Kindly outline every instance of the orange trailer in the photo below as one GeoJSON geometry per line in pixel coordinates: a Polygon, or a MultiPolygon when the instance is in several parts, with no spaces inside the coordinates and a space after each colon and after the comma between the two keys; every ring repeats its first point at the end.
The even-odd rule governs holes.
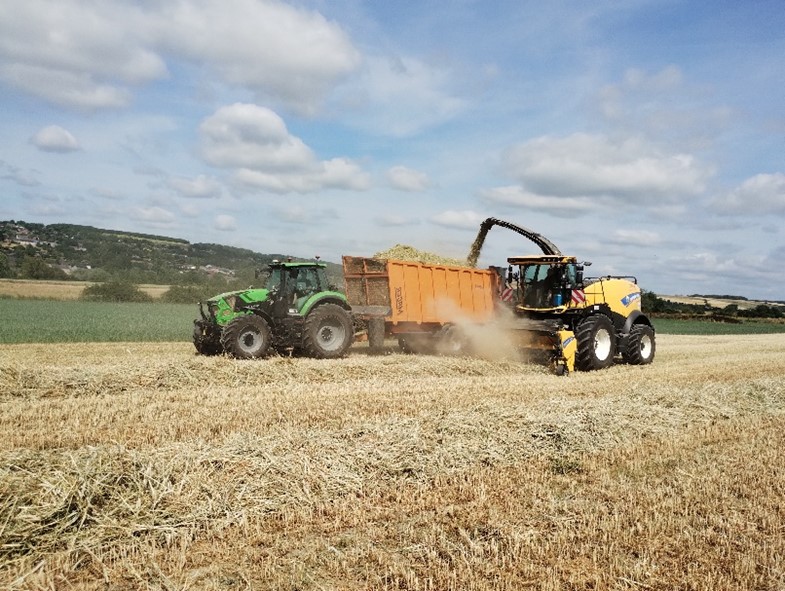
{"type": "Polygon", "coordinates": [[[429,348],[438,341],[449,342],[450,328],[456,323],[484,323],[493,320],[499,291],[500,277],[498,271],[397,260],[385,260],[361,257],[343,256],[343,266],[347,298],[355,314],[371,319],[369,326],[369,338],[372,344],[381,336],[373,334],[381,329],[379,319],[383,318],[385,334],[398,337],[401,345],[412,350],[429,348]]]}

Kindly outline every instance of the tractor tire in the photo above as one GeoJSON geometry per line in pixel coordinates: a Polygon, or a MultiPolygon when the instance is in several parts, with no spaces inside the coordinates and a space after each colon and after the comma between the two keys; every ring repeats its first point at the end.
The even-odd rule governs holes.
{"type": "Polygon", "coordinates": [[[220,340],[220,334],[209,328],[204,331],[200,320],[194,323],[193,339],[193,343],[198,353],[202,355],[213,356],[222,353],[223,349],[220,340]]]}
{"type": "Polygon", "coordinates": [[[224,327],[221,337],[221,343],[225,352],[231,356],[240,359],[252,359],[264,357],[269,352],[272,339],[269,325],[265,319],[259,316],[251,314],[235,318],[224,327]]]}
{"type": "Polygon", "coordinates": [[[606,368],[613,364],[616,348],[616,335],[611,319],[602,314],[595,314],[584,319],[578,324],[575,334],[577,342],[576,367],[580,370],[586,371],[606,368]]]}
{"type": "Polygon", "coordinates": [[[626,340],[626,344],[622,355],[624,359],[628,364],[635,365],[642,365],[651,363],[655,357],[656,346],[654,330],[649,326],[642,324],[637,324],[632,327],[626,340]]]}
{"type": "Polygon", "coordinates": [[[350,313],[339,305],[327,303],[318,306],[309,313],[305,320],[303,335],[303,350],[307,356],[322,359],[333,359],[343,356],[353,341],[354,336],[352,319],[350,313]]]}

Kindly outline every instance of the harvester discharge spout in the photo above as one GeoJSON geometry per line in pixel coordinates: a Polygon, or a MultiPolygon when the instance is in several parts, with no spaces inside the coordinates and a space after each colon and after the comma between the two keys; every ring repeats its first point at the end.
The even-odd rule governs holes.
{"type": "Polygon", "coordinates": [[[477,236],[471,247],[467,260],[470,267],[475,267],[487,235],[490,229],[494,226],[504,227],[524,236],[536,244],[542,251],[546,255],[561,255],[560,251],[555,245],[542,235],[526,228],[521,227],[506,221],[495,218],[487,218],[481,225],[477,236]]]}

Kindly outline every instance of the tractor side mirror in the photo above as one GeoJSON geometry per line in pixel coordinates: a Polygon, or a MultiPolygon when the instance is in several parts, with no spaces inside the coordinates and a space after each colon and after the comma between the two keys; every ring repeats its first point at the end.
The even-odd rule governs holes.
{"type": "Polygon", "coordinates": [[[577,265],[576,266],[576,282],[578,286],[582,285],[584,280],[584,266],[581,264],[577,265]]]}

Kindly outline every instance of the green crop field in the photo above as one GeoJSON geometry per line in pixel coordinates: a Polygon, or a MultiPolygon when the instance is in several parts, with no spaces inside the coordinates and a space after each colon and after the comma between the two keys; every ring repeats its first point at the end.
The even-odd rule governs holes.
{"type": "Polygon", "coordinates": [[[0,343],[116,342],[142,342],[185,341],[191,339],[194,319],[198,313],[196,305],[151,303],[116,303],[72,301],[0,299],[0,316],[3,320],[0,329],[0,343]]]}
{"type": "MultiPolygon", "coordinates": [[[[65,301],[49,300],[28,300],[0,298],[0,316],[3,320],[0,330],[0,343],[119,342],[164,342],[191,341],[193,322],[198,313],[196,304],[132,303],[109,303],[74,300],[65,301]]],[[[753,321],[736,324],[690,320],[657,319],[653,322],[659,334],[706,335],[739,334],[768,334],[785,332],[785,324],[753,321]]]]}
{"type": "Polygon", "coordinates": [[[761,320],[748,320],[738,324],[697,320],[657,319],[652,320],[657,332],[663,334],[696,335],[732,335],[755,334],[770,334],[785,333],[785,323],[761,320]]]}

